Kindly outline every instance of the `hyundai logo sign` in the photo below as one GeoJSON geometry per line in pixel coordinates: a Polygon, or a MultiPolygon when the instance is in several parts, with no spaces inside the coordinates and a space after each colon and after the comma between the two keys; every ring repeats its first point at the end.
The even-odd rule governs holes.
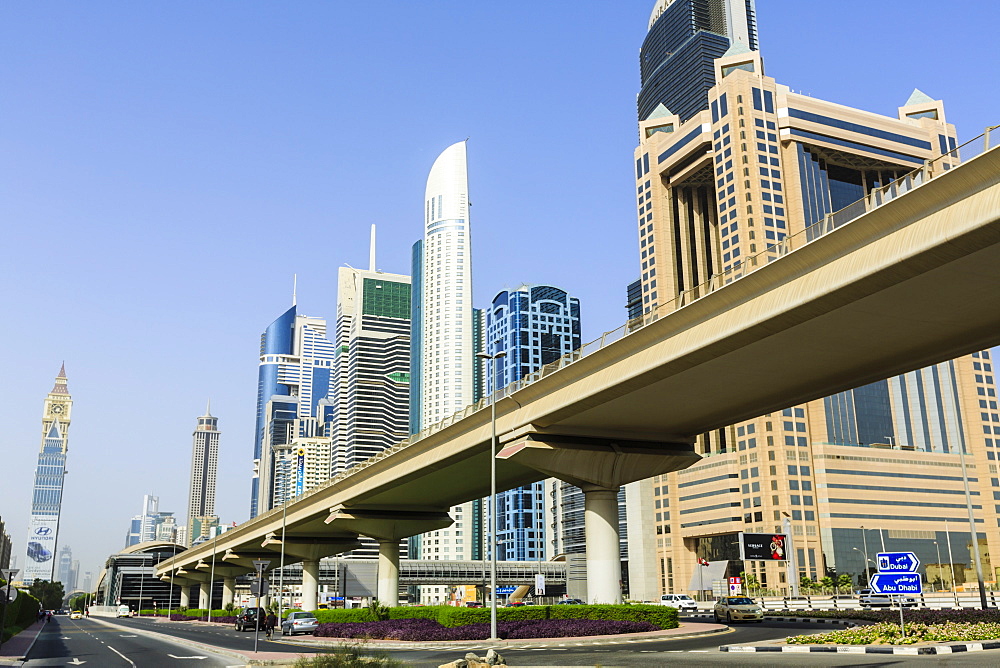
{"type": "Polygon", "coordinates": [[[39,527],[35,529],[34,534],[38,536],[46,536],[51,534],[53,530],[49,527],[39,527]]]}

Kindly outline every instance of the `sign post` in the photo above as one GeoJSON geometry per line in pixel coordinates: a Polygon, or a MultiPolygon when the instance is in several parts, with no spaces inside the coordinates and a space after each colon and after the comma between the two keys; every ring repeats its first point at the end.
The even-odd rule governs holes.
{"type": "Polygon", "coordinates": [[[270,563],[270,560],[253,560],[252,563],[256,570],[257,576],[256,608],[255,615],[255,633],[254,652],[257,652],[259,637],[259,632],[261,624],[261,616],[260,599],[262,591],[265,591],[263,575],[270,563]]]}
{"type": "Polygon", "coordinates": [[[920,564],[919,560],[913,552],[902,552],[890,553],[884,552],[877,554],[877,560],[878,572],[871,577],[870,586],[874,592],[895,595],[899,606],[901,630],[904,638],[906,634],[903,615],[903,602],[905,594],[922,594],[922,580],[917,570],[920,564]]]}
{"type": "Polygon", "coordinates": [[[729,595],[742,595],[742,577],[729,577],[729,595]]]}
{"type": "MultiPolygon", "coordinates": [[[[5,594],[3,602],[3,610],[0,614],[0,647],[2,647],[3,636],[2,632],[5,627],[6,615],[7,609],[10,603],[15,599],[11,597],[11,587],[13,578],[17,576],[19,569],[3,569],[0,573],[5,581],[5,594]]],[[[16,598],[16,589],[14,591],[16,598]]]]}

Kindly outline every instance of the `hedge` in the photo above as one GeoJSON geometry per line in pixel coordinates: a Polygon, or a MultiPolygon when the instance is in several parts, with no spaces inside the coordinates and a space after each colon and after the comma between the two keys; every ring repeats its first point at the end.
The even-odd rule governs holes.
{"type": "Polygon", "coordinates": [[[442,613],[447,610],[453,610],[454,606],[409,606],[405,607],[397,607],[389,608],[389,619],[429,619],[437,621],[442,613]]]}
{"type": "MultiPolygon", "coordinates": [[[[2,636],[4,642],[32,624],[36,621],[38,612],[41,608],[41,602],[25,590],[18,589],[18,594],[16,600],[8,605],[6,613],[5,626],[2,630],[2,636]]],[[[2,587],[5,594],[7,587],[2,587]]]]}
{"type": "Polygon", "coordinates": [[[371,614],[367,608],[349,608],[345,609],[317,609],[312,613],[319,623],[355,623],[372,621],[371,614]]]}
{"type": "Polygon", "coordinates": [[[679,625],[677,609],[665,606],[637,604],[623,605],[596,604],[592,605],[559,605],[549,606],[549,619],[582,619],[620,621],[648,622],[662,629],[675,628],[679,625]]]}

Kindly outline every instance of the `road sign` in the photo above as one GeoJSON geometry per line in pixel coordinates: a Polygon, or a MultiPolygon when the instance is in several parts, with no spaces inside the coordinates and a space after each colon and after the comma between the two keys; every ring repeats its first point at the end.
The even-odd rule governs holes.
{"type": "Polygon", "coordinates": [[[254,596],[263,596],[269,594],[269,583],[265,580],[251,582],[250,587],[250,593],[254,596]]]}
{"type": "Polygon", "coordinates": [[[0,575],[8,583],[14,579],[17,575],[20,569],[0,569],[0,575]]]}
{"type": "Polygon", "coordinates": [[[498,595],[507,595],[511,594],[515,592],[517,588],[516,586],[509,585],[507,586],[497,586],[496,591],[498,595]]]}
{"type": "Polygon", "coordinates": [[[9,595],[7,592],[7,588],[2,589],[4,590],[0,590],[0,594],[1,592],[7,596],[7,600],[11,603],[15,601],[18,595],[18,590],[15,588],[9,588],[9,595]]]}
{"type": "Polygon", "coordinates": [[[877,553],[877,560],[878,572],[883,573],[916,573],[921,561],[911,552],[894,552],[892,553],[877,553]]]}
{"type": "Polygon", "coordinates": [[[265,571],[270,563],[270,560],[253,560],[252,562],[255,568],[259,573],[265,571]]]}
{"type": "Polygon", "coordinates": [[[904,594],[906,595],[922,593],[922,584],[920,575],[916,573],[878,573],[871,576],[870,583],[871,588],[877,593],[884,594],[904,594]]]}

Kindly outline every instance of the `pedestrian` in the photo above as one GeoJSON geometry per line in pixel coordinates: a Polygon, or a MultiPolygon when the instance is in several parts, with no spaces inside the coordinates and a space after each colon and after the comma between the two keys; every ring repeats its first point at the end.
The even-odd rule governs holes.
{"type": "Polygon", "coordinates": [[[270,640],[272,636],[273,631],[277,624],[277,618],[272,610],[267,616],[265,622],[265,631],[267,639],[270,640]]]}

